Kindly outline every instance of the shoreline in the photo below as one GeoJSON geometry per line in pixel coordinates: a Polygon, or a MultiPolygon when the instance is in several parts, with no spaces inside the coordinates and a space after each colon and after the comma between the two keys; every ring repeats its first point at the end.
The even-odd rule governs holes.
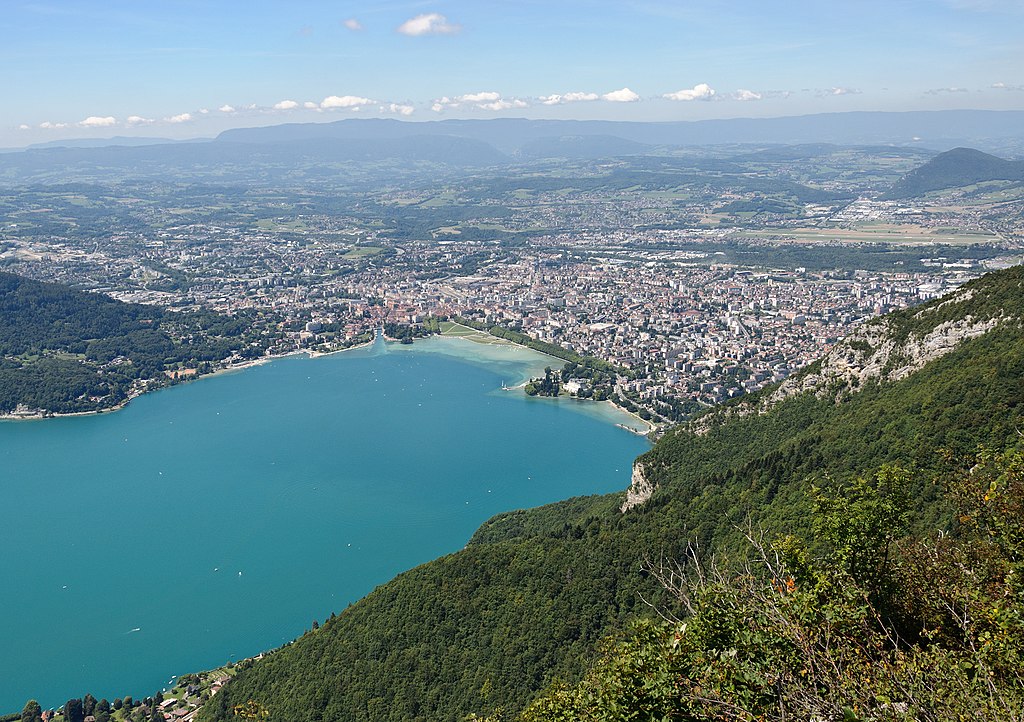
{"type": "Polygon", "coordinates": [[[331,351],[300,351],[295,353],[300,354],[304,354],[311,358],[316,358],[334,355],[366,347],[371,346],[376,342],[376,336],[373,340],[331,351]]]}
{"type": "Polygon", "coordinates": [[[634,412],[617,405],[610,400],[605,399],[602,403],[606,403],[619,411],[628,415],[637,421],[637,423],[643,426],[647,431],[643,431],[622,426],[628,430],[639,435],[647,436],[658,431],[658,426],[653,422],[644,419],[634,412]]]}
{"type": "MultiPolygon", "coordinates": [[[[376,339],[337,350],[320,352],[301,349],[248,360],[216,369],[210,373],[196,376],[182,383],[191,383],[263,365],[281,359],[303,355],[312,358],[332,355],[370,346],[376,339]]],[[[147,394],[168,388],[167,385],[156,388],[130,392],[126,399],[113,406],[94,410],[71,412],[53,412],[36,410],[28,413],[13,412],[0,415],[0,422],[9,421],[35,421],[51,419],[101,415],[122,410],[133,400],[147,394]]]]}
{"type": "MultiPolygon", "coordinates": [[[[210,373],[192,378],[184,383],[190,383],[263,365],[281,359],[304,355],[311,359],[325,357],[372,346],[380,338],[389,343],[401,343],[380,333],[369,341],[330,351],[299,349],[249,360],[219,368],[210,373]]],[[[124,409],[136,398],[169,387],[161,386],[157,388],[131,392],[126,399],[113,406],[95,410],[71,412],[58,412],[36,411],[29,413],[16,413],[0,414],[0,422],[35,421],[51,419],[90,416],[111,413],[124,409]]],[[[609,407],[632,418],[642,428],[634,428],[623,423],[613,422],[617,426],[631,433],[646,437],[657,430],[657,425],[618,405],[608,399],[599,402],[567,396],[564,398],[579,402],[606,403],[609,407]]],[[[504,338],[508,347],[525,350],[537,355],[555,360],[564,364],[565,360],[504,338]]],[[[460,336],[437,333],[419,339],[441,338],[459,340],[471,343],[478,343],[460,336]]],[[[528,379],[517,384],[504,387],[504,391],[521,390],[529,383],[528,379]]]]}
{"type": "MultiPolygon", "coordinates": [[[[640,428],[633,428],[625,424],[617,423],[615,425],[637,435],[647,437],[658,430],[657,424],[642,418],[634,412],[616,404],[610,399],[595,402],[592,398],[590,399],[567,396],[563,398],[579,402],[588,402],[600,404],[605,403],[611,408],[628,416],[636,421],[640,428]]],[[[559,357],[539,351],[528,346],[508,339],[501,339],[511,346],[528,351],[557,361],[564,365],[567,361],[559,357]]],[[[441,338],[449,338],[464,341],[470,343],[478,343],[471,339],[456,335],[447,335],[439,333],[432,335],[441,338]]],[[[529,380],[505,387],[501,390],[508,391],[525,388],[529,380]]],[[[563,397],[553,397],[557,401],[563,397]]],[[[466,329],[471,327],[461,326],[466,329]]]]}

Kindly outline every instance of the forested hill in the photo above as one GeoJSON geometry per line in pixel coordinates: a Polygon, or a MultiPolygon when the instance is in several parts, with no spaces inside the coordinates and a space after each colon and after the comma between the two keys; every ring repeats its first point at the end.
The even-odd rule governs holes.
{"type": "Polygon", "coordinates": [[[970,148],[955,148],[938,155],[920,167],[908,173],[896,182],[891,190],[886,194],[886,198],[899,199],[918,197],[933,191],[965,187],[993,181],[1024,182],[1024,161],[1010,161],[970,148]]]}
{"type": "Polygon", "coordinates": [[[211,369],[210,364],[228,358],[233,354],[261,356],[270,341],[244,316],[231,318],[210,312],[172,313],[153,306],[123,303],[102,295],[77,291],[57,284],[40,282],[0,271],[0,415],[16,411],[58,413],[93,411],[114,407],[126,400],[132,392],[170,382],[169,370],[195,373],[211,369]]]}
{"type": "MultiPolygon", "coordinates": [[[[885,574],[895,534],[910,530],[920,539],[943,529],[947,553],[908,553],[945,569],[971,569],[967,558],[979,545],[954,546],[955,535],[981,517],[961,510],[969,494],[949,497],[943,481],[980,467],[975,456],[980,446],[999,450],[1018,444],[1024,406],[1024,269],[1016,268],[987,275],[963,287],[954,301],[940,300],[885,322],[875,344],[896,349],[986,320],[986,328],[917,364],[903,364],[894,350],[889,373],[809,382],[792,393],[770,394],[710,414],[669,434],[637,461],[635,507],[622,512],[623,494],[592,497],[501,515],[483,525],[465,549],[405,573],[302,637],[260,660],[243,663],[236,678],[204,708],[203,720],[229,720],[242,713],[273,720],[461,720],[471,713],[512,720],[535,699],[526,719],[711,719],[715,712],[694,712],[695,698],[723,695],[722,717],[747,709],[752,720],[792,689],[797,701],[832,695],[828,719],[858,719],[864,703],[914,719],[917,701],[890,697],[858,701],[872,689],[869,676],[818,680],[807,673],[847,668],[886,671],[915,649],[931,655],[910,673],[924,678],[941,668],[949,685],[932,692],[933,708],[972,706],[974,685],[1002,685],[1023,652],[1020,604],[1007,608],[996,656],[980,661],[963,650],[964,639],[942,613],[942,600],[903,591],[940,588],[926,577],[912,588],[885,574]],[[743,600],[761,598],[729,583],[725,571],[689,596],[658,577],[671,560],[684,560],[693,549],[706,562],[713,553],[722,569],[748,554],[747,528],[769,540],[790,539],[771,559],[793,558],[800,568],[766,576],[769,594],[795,594],[816,579],[799,607],[758,608],[748,624],[743,600]],[[853,641],[832,659],[801,657],[800,640],[818,628],[853,641]],[[797,636],[780,639],[770,624],[798,610],[797,636]],[[881,603],[904,598],[898,631],[874,634],[898,613],[881,603]],[[660,616],[693,614],[691,627],[665,626],[660,616]],[[863,657],[868,639],[877,640],[882,656],[863,657]],[[624,647],[603,640],[632,628],[624,647]],[[656,690],[669,702],[659,707],[651,700],[656,690]],[[963,566],[947,556],[960,548],[963,566]],[[857,659],[867,660],[869,667],[846,667],[857,659]],[[884,646],[899,638],[902,651],[884,646]]],[[[971,604],[988,604],[1006,585],[984,583],[1021,550],[993,552],[976,579],[983,588],[971,604]]],[[[867,361],[877,355],[854,340],[847,353],[859,349],[867,361]]]]}

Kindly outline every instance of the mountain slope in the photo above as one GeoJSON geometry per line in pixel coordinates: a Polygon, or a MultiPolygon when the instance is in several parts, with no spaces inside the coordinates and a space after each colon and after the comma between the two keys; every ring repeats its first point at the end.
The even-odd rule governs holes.
{"type": "Polygon", "coordinates": [[[885,196],[889,198],[898,199],[918,197],[933,191],[969,186],[974,184],[992,181],[1024,181],[1024,161],[1010,161],[969,148],[956,148],[940,154],[920,167],[908,173],[894,184],[893,188],[885,196]]]}
{"type": "Polygon", "coordinates": [[[584,136],[556,136],[539,138],[525,143],[517,152],[518,157],[525,159],[547,159],[558,158],[581,159],[587,158],[594,159],[642,153],[651,150],[649,146],[614,136],[596,135],[584,136]]]}
{"type": "Polygon", "coordinates": [[[200,367],[238,353],[261,356],[269,343],[246,317],[231,318],[208,312],[173,313],[148,305],[122,303],[104,295],[80,292],[58,284],[41,282],[0,271],[0,415],[20,409],[24,414],[85,412],[113,408],[144,387],[156,388],[170,381],[164,372],[186,366],[194,373],[200,367]]]}
{"type": "MultiPolygon", "coordinates": [[[[244,663],[237,676],[204,710],[204,720],[231,720],[234,705],[252,703],[272,720],[459,720],[469,713],[520,709],[554,679],[579,680],[599,640],[637,617],[651,616],[647,601],[671,609],[671,601],[658,583],[640,571],[644,559],[681,558],[691,540],[726,557],[745,545],[739,527],[750,522],[775,534],[810,536],[811,482],[868,472],[891,460],[924,471],[942,468],[944,459],[970,455],[980,443],[1000,448],[1016,437],[1024,404],[1024,270],[1014,267],[967,284],[954,303],[938,300],[894,320],[897,334],[926,338],[955,315],[999,318],[992,328],[903,375],[865,379],[841,392],[831,378],[805,384],[797,394],[764,395],[718,410],[669,434],[637,461],[637,485],[647,498],[623,514],[621,494],[573,500],[537,509],[503,514],[484,524],[464,550],[403,574],[325,624],[259,661],[244,663]]],[[[917,527],[943,526],[948,512],[928,474],[910,479],[917,527]]]]}

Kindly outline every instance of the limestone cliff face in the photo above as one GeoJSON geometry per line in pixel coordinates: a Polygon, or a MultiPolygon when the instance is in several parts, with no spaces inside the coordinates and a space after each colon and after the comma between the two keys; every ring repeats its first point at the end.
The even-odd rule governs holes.
{"type": "Polygon", "coordinates": [[[620,511],[624,513],[629,510],[646,502],[654,493],[656,486],[646,476],[643,464],[638,460],[633,465],[631,485],[627,490],[625,499],[620,507],[620,511]]]}
{"type": "Polygon", "coordinates": [[[929,332],[919,336],[912,334],[902,338],[895,334],[888,319],[884,318],[868,323],[839,343],[812,370],[787,379],[765,401],[770,406],[789,397],[811,391],[819,396],[855,389],[870,381],[898,381],[910,375],[931,361],[951,352],[963,341],[979,336],[993,329],[1006,319],[1001,317],[978,320],[968,317],[938,324],[929,332]]]}
{"type": "Polygon", "coordinates": [[[909,376],[930,362],[955,350],[961,343],[989,332],[1004,324],[1022,323],[1021,302],[1024,297],[1024,269],[1018,268],[988,280],[984,277],[964,286],[937,301],[865,322],[818,361],[785,380],[771,392],[719,409],[697,419],[687,427],[694,434],[705,434],[713,424],[728,417],[763,413],[788,398],[807,393],[838,402],[870,383],[899,381],[909,376]],[[1001,293],[1000,303],[992,303],[993,293],[1001,293]]]}

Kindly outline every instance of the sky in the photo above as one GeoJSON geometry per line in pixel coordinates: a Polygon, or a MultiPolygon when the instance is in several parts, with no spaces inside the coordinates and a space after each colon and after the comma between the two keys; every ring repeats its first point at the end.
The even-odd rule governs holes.
{"type": "Polygon", "coordinates": [[[212,137],[224,129],[291,122],[322,122],[351,117],[387,117],[416,121],[452,118],[524,117],[660,121],[796,115],[857,110],[1024,109],[1024,0],[727,0],[433,0],[356,2],[305,0],[0,0],[0,148],[62,139],[132,135],[175,138],[212,137]]]}

